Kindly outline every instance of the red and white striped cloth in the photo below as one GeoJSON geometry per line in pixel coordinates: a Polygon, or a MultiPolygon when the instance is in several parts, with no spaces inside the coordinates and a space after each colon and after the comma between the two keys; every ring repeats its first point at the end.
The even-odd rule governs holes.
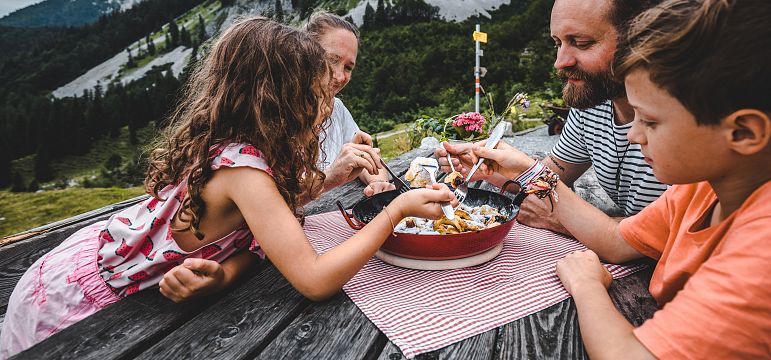
{"type": "MultiPolygon", "coordinates": [[[[533,228],[516,223],[506,238],[502,252],[494,259],[484,264],[469,268],[438,271],[426,271],[401,268],[387,264],[374,257],[342,288],[360,309],[408,358],[444,347],[453,343],[503,325],[551,306],[569,297],[555,273],[555,263],[570,251],[587,249],[576,240],[545,230],[533,228]]],[[[333,212],[306,217],[305,230],[316,251],[324,252],[347,239],[355,233],[337,212],[333,212]]],[[[615,279],[626,276],[642,269],[643,265],[632,266],[606,265],[615,279]]]]}

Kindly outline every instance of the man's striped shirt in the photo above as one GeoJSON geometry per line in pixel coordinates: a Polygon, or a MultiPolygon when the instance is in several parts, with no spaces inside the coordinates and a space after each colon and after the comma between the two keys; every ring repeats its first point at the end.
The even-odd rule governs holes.
{"type": "Polygon", "coordinates": [[[604,103],[592,108],[584,110],[571,109],[565,126],[557,143],[552,150],[552,154],[558,159],[569,163],[578,164],[592,163],[600,184],[612,200],[629,216],[637,213],[656,199],[668,188],[654,177],[652,169],[644,160],[639,144],[630,144],[627,138],[627,134],[633,124],[615,125],[612,103],[608,100],[604,103]]]}

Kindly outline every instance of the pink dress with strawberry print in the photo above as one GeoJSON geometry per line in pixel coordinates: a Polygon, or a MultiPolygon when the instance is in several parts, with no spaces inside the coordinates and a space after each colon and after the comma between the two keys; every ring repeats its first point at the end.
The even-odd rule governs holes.
{"type": "MultiPolygon", "coordinates": [[[[187,187],[185,180],[177,185],[169,185],[159,193],[160,200],[151,198],[115,214],[107,220],[96,223],[78,231],[32,265],[22,277],[10,297],[0,339],[0,359],[4,359],[29,347],[53,334],[126,296],[159,283],[166,271],[180,264],[188,257],[209,259],[220,262],[239,251],[245,249],[264,257],[254,237],[245,225],[222,238],[191,252],[182,251],[172,237],[170,223],[186,193],[187,187]]],[[[230,144],[212,148],[212,170],[228,167],[249,167],[272,173],[260,151],[248,144],[230,144]]]]}

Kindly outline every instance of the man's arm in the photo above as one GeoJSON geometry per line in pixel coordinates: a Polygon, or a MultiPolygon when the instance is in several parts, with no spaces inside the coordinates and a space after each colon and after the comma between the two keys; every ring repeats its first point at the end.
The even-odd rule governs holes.
{"type": "Polygon", "coordinates": [[[572,188],[575,181],[591,167],[591,163],[574,164],[559,159],[552,154],[549,154],[542,162],[559,176],[560,178],[567,186],[572,188]]]}

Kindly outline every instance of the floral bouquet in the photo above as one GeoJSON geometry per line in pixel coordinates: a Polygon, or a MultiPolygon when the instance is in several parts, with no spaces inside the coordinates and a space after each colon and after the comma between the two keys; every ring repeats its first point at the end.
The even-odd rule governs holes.
{"type": "Polygon", "coordinates": [[[452,120],[452,126],[461,138],[473,138],[485,134],[484,127],[486,120],[484,116],[477,112],[465,112],[449,118],[452,120]]]}
{"type": "Polygon", "coordinates": [[[496,114],[492,100],[492,95],[488,93],[486,97],[489,105],[488,118],[478,112],[466,112],[443,119],[438,119],[424,115],[414,121],[409,130],[410,140],[413,147],[417,145],[423,137],[434,136],[441,141],[454,140],[474,141],[484,139],[488,134],[500,121],[509,120],[513,122],[518,121],[520,111],[525,112],[530,106],[530,101],[526,93],[518,93],[510,100],[502,114],[496,114]]]}

